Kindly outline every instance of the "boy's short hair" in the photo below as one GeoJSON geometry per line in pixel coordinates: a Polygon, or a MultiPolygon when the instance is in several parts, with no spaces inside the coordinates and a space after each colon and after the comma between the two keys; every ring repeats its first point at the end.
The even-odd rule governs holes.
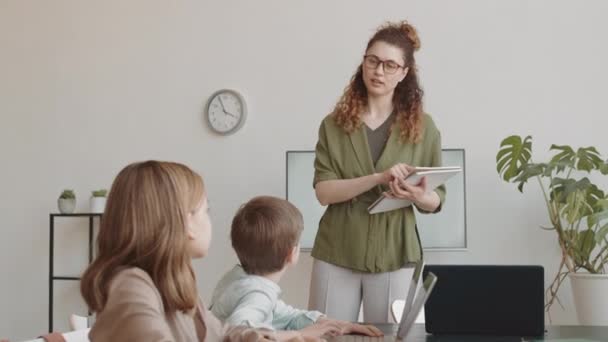
{"type": "Polygon", "coordinates": [[[232,245],[235,250],[243,268],[248,274],[262,275],[272,273],[283,269],[289,255],[294,247],[298,245],[300,236],[303,229],[303,221],[302,214],[294,205],[287,201],[276,197],[266,196],[260,196],[252,199],[240,207],[232,221],[231,234],[232,245]]]}

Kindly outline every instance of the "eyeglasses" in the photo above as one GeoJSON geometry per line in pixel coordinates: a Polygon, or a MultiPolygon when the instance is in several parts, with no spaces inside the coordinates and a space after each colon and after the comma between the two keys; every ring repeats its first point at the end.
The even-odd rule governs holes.
{"type": "Polygon", "coordinates": [[[391,60],[380,60],[377,56],[373,55],[365,55],[364,58],[364,63],[363,63],[365,67],[373,70],[377,68],[379,64],[382,64],[383,69],[384,73],[389,74],[394,74],[398,70],[405,67],[391,60]]]}

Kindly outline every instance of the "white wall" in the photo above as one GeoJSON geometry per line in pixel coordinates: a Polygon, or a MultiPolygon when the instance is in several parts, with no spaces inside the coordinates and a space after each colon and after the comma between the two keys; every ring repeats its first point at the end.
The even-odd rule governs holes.
{"type": "MultiPolygon", "coordinates": [[[[426,94],[426,107],[442,129],[444,147],[464,147],[467,154],[467,179],[469,252],[427,254],[428,262],[542,264],[551,275],[559,261],[554,236],[537,228],[547,220],[536,186],[523,195],[497,177],[494,158],[501,138],[513,133],[534,135],[535,151],[542,157],[551,143],[593,145],[608,154],[605,90],[608,77],[606,38],[608,1],[495,1],[479,0],[439,1],[255,1],[42,1],[4,0],[0,2],[0,208],[0,336],[23,340],[47,329],[48,212],[56,212],[56,198],[63,188],[75,188],[79,200],[78,211],[86,211],[89,190],[109,186],[115,174],[129,162],[151,158],[182,161],[202,173],[209,189],[215,237],[210,257],[196,264],[201,292],[206,299],[219,277],[236,260],[228,242],[229,221],[237,207],[252,196],[262,194],[285,196],[284,152],[289,149],[311,149],[315,143],[318,124],[337,99],[360,60],[366,40],[383,20],[407,18],[419,28],[423,46],[417,57],[426,94]],[[232,137],[215,136],[203,123],[202,110],[209,95],[219,88],[237,88],[248,99],[249,117],[244,129],[232,137]]],[[[78,274],[84,266],[86,238],[83,221],[61,221],[56,272],[78,274]]],[[[306,307],[311,260],[306,255],[296,269],[288,273],[283,285],[287,302],[306,307]]],[[[67,313],[82,309],[75,284],[58,283],[56,329],[65,329],[67,313]]],[[[556,307],[552,314],[555,323],[575,323],[569,285],[561,292],[565,310],[556,307]]]]}

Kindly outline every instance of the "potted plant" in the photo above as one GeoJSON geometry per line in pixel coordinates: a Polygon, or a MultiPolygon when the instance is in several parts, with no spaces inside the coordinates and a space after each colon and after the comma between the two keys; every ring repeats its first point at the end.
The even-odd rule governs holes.
{"type": "Polygon", "coordinates": [[[75,209],[76,203],[76,198],[75,194],[73,190],[66,189],[64,190],[63,190],[58,199],[58,208],[60,212],[60,213],[67,214],[73,213],[75,209]]]}
{"type": "Polygon", "coordinates": [[[546,307],[547,312],[555,301],[559,302],[558,291],[564,280],[569,277],[571,282],[575,307],[580,324],[588,325],[608,325],[608,276],[605,271],[608,260],[608,195],[587,177],[608,175],[608,163],[593,146],[575,149],[567,145],[552,145],[549,150],[556,152],[548,162],[533,162],[532,157],[532,139],[530,135],[523,139],[519,136],[513,135],[504,139],[496,156],[497,170],[504,181],[518,184],[519,191],[523,192],[524,185],[531,179],[537,179],[547,210],[550,226],[541,228],[554,232],[561,252],[561,259],[558,270],[546,292],[546,307]]]}
{"type": "Polygon", "coordinates": [[[101,189],[93,191],[92,192],[92,196],[90,200],[91,213],[103,213],[105,208],[106,201],[107,191],[106,189],[101,189]]]}

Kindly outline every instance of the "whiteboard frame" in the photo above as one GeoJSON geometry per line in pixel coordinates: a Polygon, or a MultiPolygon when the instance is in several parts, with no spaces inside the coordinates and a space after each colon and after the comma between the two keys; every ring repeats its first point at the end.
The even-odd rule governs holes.
{"type": "Polygon", "coordinates": [[[465,252],[469,250],[468,246],[467,211],[468,213],[467,206],[466,167],[466,152],[464,148],[442,148],[442,152],[445,151],[461,151],[462,153],[463,186],[464,214],[463,218],[464,230],[464,247],[423,247],[423,251],[428,252],[465,252]]]}
{"type": "MultiPolygon", "coordinates": [[[[464,213],[463,217],[464,231],[464,247],[423,247],[423,252],[465,252],[469,250],[468,246],[467,211],[466,176],[466,152],[464,148],[443,148],[442,151],[458,151],[462,152],[463,158],[463,179],[464,213]]],[[[285,157],[285,198],[289,201],[289,155],[299,153],[315,153],[315,150],[286,150],[285,157]]],[[[301,252],[310,252],[313,247],[301,247],[301,252]]],[[[310,185],[312,188],[312,183],[310,185]]]]}

